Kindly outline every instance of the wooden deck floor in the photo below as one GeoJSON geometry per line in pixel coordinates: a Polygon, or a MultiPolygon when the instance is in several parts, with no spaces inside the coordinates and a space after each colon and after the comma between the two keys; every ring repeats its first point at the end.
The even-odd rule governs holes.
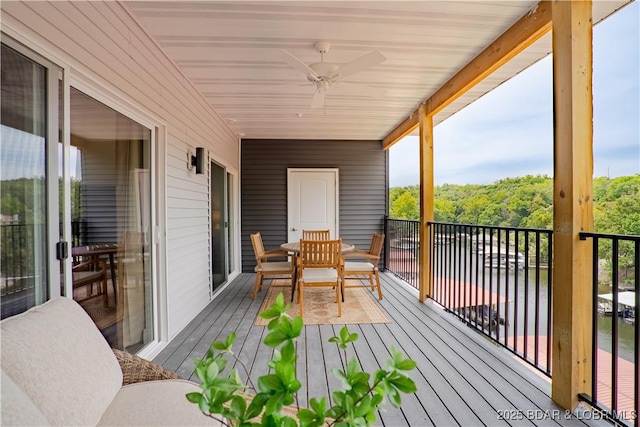
{"type": "MultiPolygon", "coordinates": [[[[393,345],[418,362],[418,368],[411,373],[418,386],[418,393],[403,396],[402,409],[396,409],[389,405],[379,416],[378,426],[465,426],[548,425],[563,426],[610,425],[589,412],[582,412],[581,419],[567,416],[550,398],[550,382],[516,360],[512,355],[481,336],[431,302],[423,304],[418,301],[417,293],[389,274],[382,274],[384,299],[380,303],[392,319],[392,323],[349,325],[350,330],[361,335],[354,348],[348,351],[348,357],[357,356],[363,369],[371,372],[384,364],[393,345]]],[[[271,355],[270,349],[260,344],[267,327],[254,325],[265,291],[253,302],[251,298],[251,289],[255,276],[251,274],[241,274],[213,301],[157,356],[155,361],[189,379],[198,380],[193,375],[194,360],[204,354],[212,341],[226,337],[232,330],[238,334],[234,348],[254,379],[268,372],[265,362],[271,355]]],[[[303,387],[299,397],[301,405],[305,405],[309,397],[331,396],[329,391],[340,385],[330,372],[333,367],[342,367],[343,357],[335,344],[330,344],[326,341],[340,330],[341,325],[307,325],[298,347],[299,354],[298,367],[303,387]]]]}

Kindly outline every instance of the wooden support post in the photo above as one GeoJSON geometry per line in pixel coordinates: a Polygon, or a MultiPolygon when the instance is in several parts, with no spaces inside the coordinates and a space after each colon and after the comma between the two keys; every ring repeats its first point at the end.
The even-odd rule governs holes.
{"type": "Polygon", "coordinates": [[[593,193],[592,189],[593,159],[593,134],[592,121],[593,111],[592,88],[592,1],[554,1],[552,8],[554,135],[554,195],[553,284],[552,299],[553,303],[552,398],[562,407],[573,410],[578,403],[578,394],[583,392],[590,393],[592,380],[591,375],[592,312],[591,240],[579,241],[579,231],[593,231],[593,193]]]}
{"type": "Polygon", "coordinates": [[[432,115],[427,115],[424,104],[420,106],[419,112],[420,148],[420,223],[419,282],[420,301],[424,302],[428,296],[433,296],[431,269],[431,250],[432,244],[430,234],[427,228],[427,222],[434,220],[434,163],[433,140],[433,119],[432,115]]]}

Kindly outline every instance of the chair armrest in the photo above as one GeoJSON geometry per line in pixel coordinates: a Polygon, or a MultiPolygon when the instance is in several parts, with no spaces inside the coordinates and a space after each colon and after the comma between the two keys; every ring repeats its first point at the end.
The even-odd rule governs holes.
{"type": "Polygon", "coordinates": [[[112,349],[120,365],[123,375],[123,385],[133,384],[134,383],[147,381],[173,379],[184,379],[174,372],[156,363],[117,349],[112,349]]]}
{"type": "Polygon", "coordinates": [[[361,259],[366,258],[366,259],[375,258],[374,256],[370,254],[367,250],[357,249],[355,250],[343,253],[343,257],[344,259],[355,258],[361,259]]]}
{"type": "Polygon", "coordinates": [[[287,257],[291,255],[288,252],[281,249],[270,249],[272,250],[267,250],[264,252],[265,256],[270,257],[278,256],[283,257],[287,257]]]}

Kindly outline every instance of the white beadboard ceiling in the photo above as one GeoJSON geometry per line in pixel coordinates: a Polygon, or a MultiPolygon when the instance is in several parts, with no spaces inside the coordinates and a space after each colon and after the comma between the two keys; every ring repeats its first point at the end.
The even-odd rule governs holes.
{"type": "MultiPolygon", "coordinates": [[[[537,2],[529,0],[509,1],[313,1],[256,2],[244,1],[221,2],[220,1],[123,1],[131,13],[192,82],[216,111],[240,137],[274,139],[382,139],[467,63],[523,16],[535,8],[537,2]],[[378,50],[387,58],[384,62],[343,79],[352,86],[369,86],[384,90],[384,95],[372,94],[366,88],[346,91],[337,86],[328,89],[325,108],[310,109],[315,86],[306,80],[305,75],[279,58],[278,51],[285,49],[307,64],[318,62],[321,58],[312,45],[320,39],[332,43],[324,61],[343,65],[373,50],[378,50]]],[[[551,38],[548,34],[440,113],[434,120],[438,123],[548,54],[551,49],[551,38]]],[[[594,1],[593,12],[595,23],[627,4],[626,0],[594,1]]]]}

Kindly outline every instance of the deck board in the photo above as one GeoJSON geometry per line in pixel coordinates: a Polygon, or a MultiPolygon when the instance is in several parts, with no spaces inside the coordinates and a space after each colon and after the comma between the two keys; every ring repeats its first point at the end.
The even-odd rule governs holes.
{"type": "MultiPolygon", "coordinates": [[[[381,274],[384,299],[379,302],[393,321],[387,324],[348,325],[350,331],[358,333],[361,339],[347,350],[347,357],[356,356],[363,369],[370,372],[385,366],[393,345],[418,362],[418,367],[411,375],[419,388],[415,394],[404,396],[401,409],[387,405],[379,414],[377,426],[503,426],[560,425],[564,426],[609,425],[603,422],[590,420],[564,419],[564,412],[550,398],[550,385],[548,380],[518,360],[509,352],[496,345],[429,301],[423,304],[418,301],[416,292],[389,274],[381,274]],[[498,413],[507,410],[521,414],[536,414],[515,419],[499,420],[498,413]],[[548,413],[562,416],[557,419],[549,419],[548,413]]],[[[255,326],[255,320],[266,292],[262,290],[254,302],[250,297],[255,275],[246,273],[231,282],[154,360],[194,381],[194,360],[204,355],[212,341],[222,339],[235,330],[237,336],[234,349],[255,383],[258,377],[269,372],[266,362],[272,357],[272,350],[261,344],[267,332],[265,326],[255,326]]],[[[303,335],[297,343],[299,357],[297,367],[302,386],[297,399],[305,407],[311,397],[326,397],[331,402],[330,391],[341,384],[330,371],[334,368],[343,369],[345,362],[343,351],[335,344],[328,343],[328,338],[338,334],[343,325],[305,325],[303,335]]],[[[238,367],[243,379],[246,374],[238,367]]]]}

